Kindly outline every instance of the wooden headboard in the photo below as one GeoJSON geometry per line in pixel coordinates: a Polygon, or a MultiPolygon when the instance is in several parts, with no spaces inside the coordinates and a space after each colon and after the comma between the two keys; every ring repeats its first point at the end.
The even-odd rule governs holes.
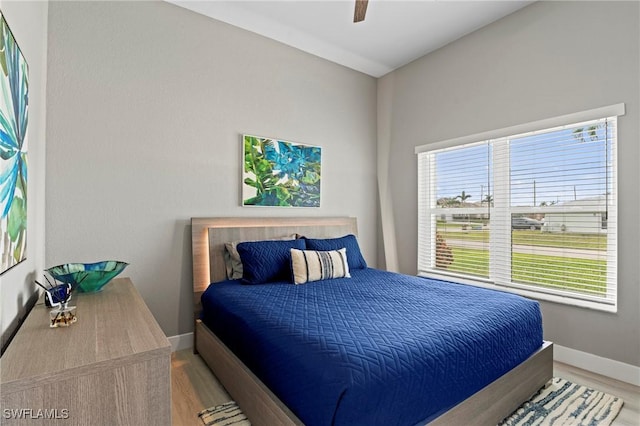
{"type": "Polygon", "coordinates": [[[338,237],[348,234],[357,235],[357,224],[355,218],[345,217],[288,217],[274,218],[222,217],[212,218],[191,218],[192,237],[194,309],[195,319],[199,318],[201,308],[200,299],[202,293],[211,283],[226,280],[226,271],[224,261],[224,243],[229,242],[272,239],[294,234],[298,234],[315,238],[325,238],[338,237]]]}

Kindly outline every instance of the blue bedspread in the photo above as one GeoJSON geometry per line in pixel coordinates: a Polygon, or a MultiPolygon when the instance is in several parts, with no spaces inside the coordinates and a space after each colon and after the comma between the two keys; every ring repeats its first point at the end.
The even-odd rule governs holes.
{"type": "Polygon", "coordinates": [[[527,358],[542,345],[542,321],[538,303],[515,295],[453,283],[397,274],[371,269],[352,271],[352,278],[319,281],[297,286],[289,283],[243,285],[237,280],[210,285],[202,297],[204,323],[307,425],[413,425],[430,421],[499,377],[527,358]]]}

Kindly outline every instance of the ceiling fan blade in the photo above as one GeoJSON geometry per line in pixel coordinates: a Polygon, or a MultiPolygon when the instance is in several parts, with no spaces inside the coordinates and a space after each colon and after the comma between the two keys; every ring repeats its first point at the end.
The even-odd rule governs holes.
{"type": "Polygon", "coordinates": [[[368,0],[356,0],[355,4],[354,17],[354,23],[360,22],[364,20],[365,18],[368,2],[368,0]]]}

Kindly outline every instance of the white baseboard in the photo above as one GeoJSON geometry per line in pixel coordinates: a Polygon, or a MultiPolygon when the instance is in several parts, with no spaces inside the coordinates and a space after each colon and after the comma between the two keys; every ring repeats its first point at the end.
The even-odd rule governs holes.
{"type": "Polygon", "coordinates": [[[191,333],[187,333],[179,335],[168,337],[168,339],[171,344],[172,348],[172,352],[173,352],[193,347],[193,332],[189,332],[191,333]]]}
{"type": "MultiPolygon", "coordinates": [[[[632,384],[636,386],[640,386],[640,367],[635,366],[599,356],[554,344],[554,360],[621,381],[632,384]]],[[[193,332],[169,337],[168,338],[172,346],[172,352],[193,347],[193,332]]]]}
{"type": "Polygon", "coordinates": [[[640,387],[640,367],[632,365],[584,352],[554,344],[554,360],[621,381],[640,387]]]}

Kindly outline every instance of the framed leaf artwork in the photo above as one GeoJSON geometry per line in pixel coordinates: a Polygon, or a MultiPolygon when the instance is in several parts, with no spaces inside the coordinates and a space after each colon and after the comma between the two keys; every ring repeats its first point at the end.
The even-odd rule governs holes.
{"type": "Polygon", "coordinates": [[[243,135],[243,179],[242,202],[243,206],[311,207],[319,207],[321,192],[321,147],[301,144],[276,139],[250,135],[243,135]]]}
{"type": "Polygon", "coordinates": [[[28,112],[28,66],[1,11],[0,13],[0,180],[0,273],[4,272],[22,261],[26,258],[27,218],[27,141],[26,137],[28,112]]]}

